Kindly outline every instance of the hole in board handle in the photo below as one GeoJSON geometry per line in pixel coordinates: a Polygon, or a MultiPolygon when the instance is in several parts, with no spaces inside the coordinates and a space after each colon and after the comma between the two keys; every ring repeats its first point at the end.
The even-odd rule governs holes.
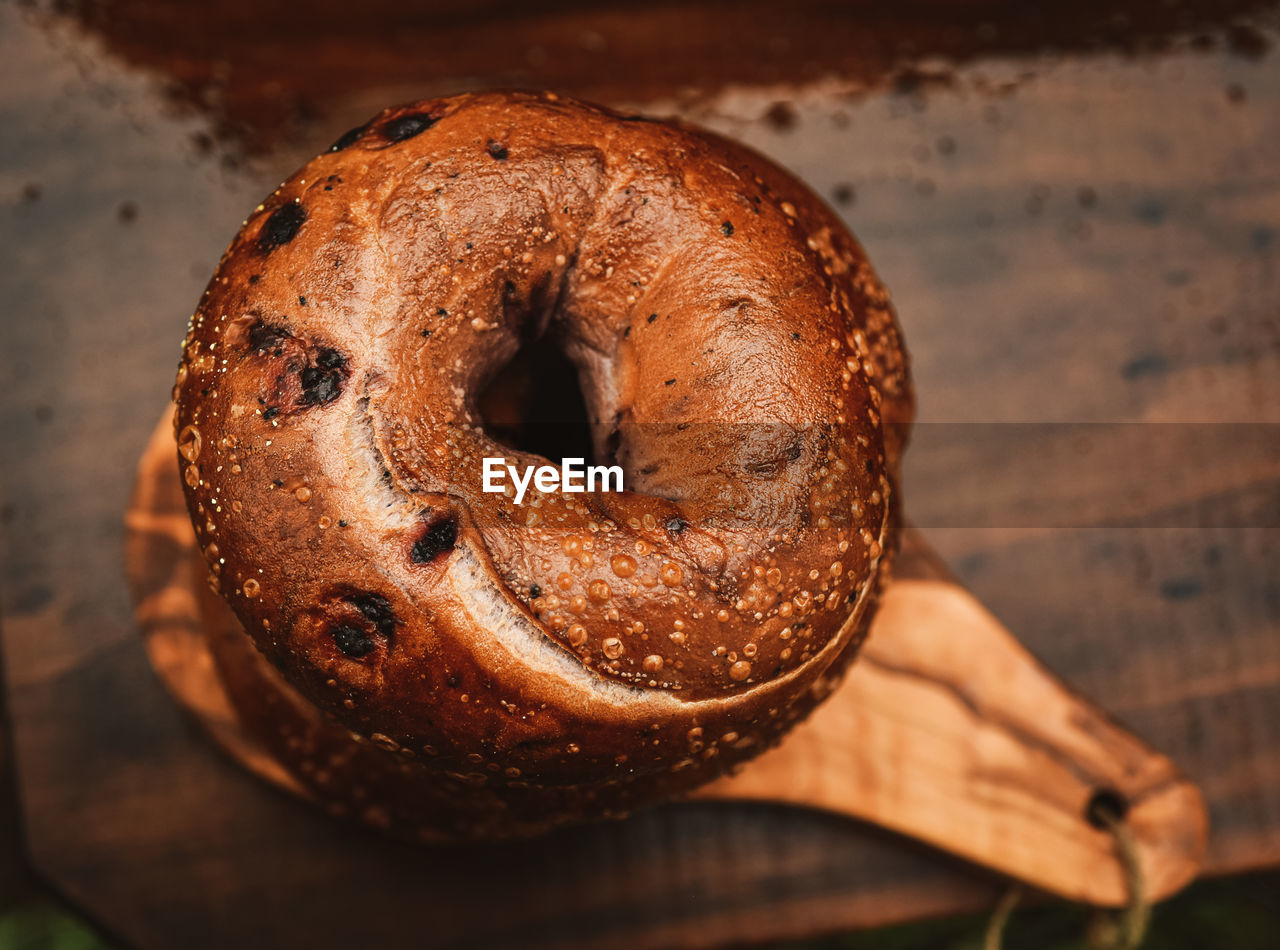
{"type": "Polygon", "coordinates": [[[1090,825],[1098,830],[1106,830],[1116,822],[1124,820],[1129,810],[1129,803],[1125,797],[1111,789],[1098,789],[1089,799],[1084,810],[1084,816],[1090,825]]]}

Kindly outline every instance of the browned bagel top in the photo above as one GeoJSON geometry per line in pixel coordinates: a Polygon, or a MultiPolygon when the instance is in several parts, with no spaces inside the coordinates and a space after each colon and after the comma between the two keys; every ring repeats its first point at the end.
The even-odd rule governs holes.
{"type": "Polygon", "coordinates": [[[569,718],[595,715],[566,694],[580,688],[609,705],[665,693],[674,701],[646,701],[644,716],[802,686],[804,665],[830,652],[881,568],[902,438],[911,410],[905,359],[888,299],[847,230],[807,189],[751,151],[701,131],[629,117],[550,95],[492,93],[433,100],[386,111],[307,164],[256,210],[228,249],[193,319],[176,388],[180,453],[190,506],[216,582],[261,648],[301,690],[355,728],[422,744],[471,728],[496,744],[507,729],[485,719],[564,704],[569,718]],[[627,491],[571,494],[530,490],[524,500],[482,492],[481,460],[498,456],[519,467],[548,463],[495,442],[477,408],[479,393],[528,340],[548,334],[578,369],[598,459],[623,466],[627,491]]]}

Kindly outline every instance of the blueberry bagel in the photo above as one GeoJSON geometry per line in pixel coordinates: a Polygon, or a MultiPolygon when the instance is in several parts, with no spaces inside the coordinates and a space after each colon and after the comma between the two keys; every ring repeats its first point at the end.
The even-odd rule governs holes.
{"type": "Polygon", "coordinates": [[[895,546],[898,462],[913,411],[905,355],[890,302],[850,233],[807,188],[756,153],[708,133],[546,94],[490,93],[429,100],[385,111],[308,163],[256,209],[226,252],[192,320],[176,385],[178,462],[210,581],[244,628],[224,643],[224,658],[252,643],[267,662],[226,661],[247,707],[265,692],[286,696],[291,713],[265,702],[247,716],[315,797],[421,835],[497,836],[529,833],[561,821],[621,812],[705,783],[772,744],[834,686],[865,635],[895,546]],[[577,369],[595,460],[622,468],[625,491],[484,491],[484,459],[521,469],[550,462],[497,440],[481,409],[481,393],[533,342],[549,343],[577,369]]]}

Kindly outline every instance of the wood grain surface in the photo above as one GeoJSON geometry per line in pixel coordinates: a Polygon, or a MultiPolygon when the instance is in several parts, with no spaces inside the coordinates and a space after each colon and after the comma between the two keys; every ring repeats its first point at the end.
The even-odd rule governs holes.
{"type": "MultiPolygon", "coordinates": [[[[845,215],[895,296],[914,358],[923,419],[905,463],[911,517],[956,575],[1051,670],[1181,767],[1204,791],[1211,816],[1206,868],[1214,874],[1280,863],[1280,244],[1280,77],[1271,20],[1239,30],[1226,21],[1166,30],[1162,43],[1042,52],[1013,46],[942,63],[902,54],[916,74],[842,81],[837,62],[798,69],[777,86],[767,76],[660,100],[619,78],[611,102],[684,115],[748,142],[797,171],[845,215]]],[[[173,105],[170,74],[131,64],[78,26],[0,5],[0,104],[7,134],[0,155],[0,436],[0,506],[4,671],[27,850],[38,871],[131,945],[268,946],[301,936],[317,947],[361,945],[706,946],[817,934],[987,905],[1000,880],[884,830],[815,811],[755,804],[691,803],[510,848],[429,852],[393,845],[315,814],[230,766],[163,692],[147,661],[126,595],[121,518],[138,458],[169,391],[185,320],[242,216],[303,159],[387,100],[486,82],[483,45],[469,74],[445,81],[399,73],[336,92],[298,117],[287,138],[250,159],[216,139],[217,119],[173,105]]],[[[606,51],[628,35],[662,59],[663,37],[645,28],[639,6],[593,26],[606,51]]],[[[281,37],[272,54],[299,70],[310,49],[281,37]]],[[[385,54],[431,61],[429,30],[417,47],[385,54]]]]}

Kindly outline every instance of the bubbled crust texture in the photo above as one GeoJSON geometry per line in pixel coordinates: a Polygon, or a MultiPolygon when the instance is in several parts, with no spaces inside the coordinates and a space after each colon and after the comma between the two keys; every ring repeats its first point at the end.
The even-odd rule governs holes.
{"type": "MultiPolygon", "coordinates": [[[[226,253],[193,318],[176,387],[179,464],[210,580],[291,691],[396,769],[430,806],[405,820],[462,835],[524,833],[541,824],[614,812],[697,786],[770,745],[832,688],[866,632],[895,541],[898,463],[912,410],[904,351],[889,301],[851,235],[825,206],[792,177],[743,147],[694,129],[627,116],[552,95],[490,93],[433,100],[387,110],[306,165],[254,211],[226,253]],[[578,369],[599,460],[625,468],[627,492],[483,494],[480,460],[498,456],[519,467],[546,462],[492,441],[476,408],[479,394],[526,340],[548,333],[578,369]]],[[[294,757],[295,772],[320,771],[334,741],[294,757]]]]}

